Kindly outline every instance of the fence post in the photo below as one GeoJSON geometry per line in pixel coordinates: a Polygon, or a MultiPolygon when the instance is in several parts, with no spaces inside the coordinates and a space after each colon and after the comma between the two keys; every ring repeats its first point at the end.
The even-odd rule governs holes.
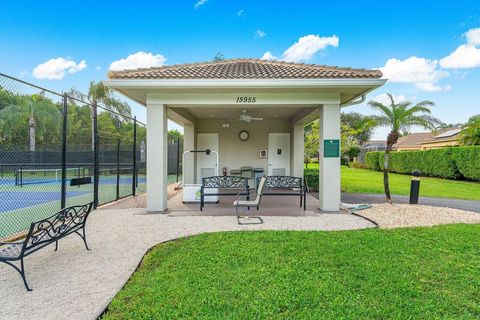
{"type": "Polygon", "coordinates": [[[180,155],[180,138],[181,137],[177,136],[177,148],[176,165],[176,182],[180,181],[179,180],[179,173],[180,155]]]}
{"type": "Polygon", "coordinates": [[[118,139],[117,144],[117,168],[116,173],[117,171],[116,182],[116,199],[117,201],[120,197],[120,192],[119,188],[120,180],[120,139],[118,139]]]}
{"type": "Polygon", "coordinates": [[[94,148],[94,197],[93,195],[94,201],[94,208],[96,209],[98,205],[99,201],[98,199],[99,189],[99,137],[98,133],[97,110],[97,105],[96,101],[94,101],[92,106],[93,118],[93,134],[94,142],[93,140],[94,148]]]}
{"type": "Polygon", "coordinates": [[[135,196],[136,194],[136,180],[137,172],[136,153],[137,133],[137,124],[136,115],[134,118],[133,138],[133,167],[132,186],[132,195],[135,196]]]}
{"type": "Polygon", "coordinates": [[[67,130],[68,112],[67,114],[68,106],[68,99],[67,94],[63,94],[63,115],[62,138],[62,147],[61,170],[62,170],[61,177],[62,175],[61,182],[61,209],[65,208],[66,204],[66,181],[67,177],[66,170],[67,143],[67,130]]]}

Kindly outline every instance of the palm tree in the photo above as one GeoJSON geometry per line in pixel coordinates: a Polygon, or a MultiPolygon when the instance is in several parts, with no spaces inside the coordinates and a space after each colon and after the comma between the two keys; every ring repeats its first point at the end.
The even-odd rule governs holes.
{"type": "Polygon", "coordinates": [[[20,138],[18,130],[24,120],[28,121],[28,135],[29,151],[35,151],[38,138],[49,134],[54,136],[58,136],[60,131],[57,125],[61,120],[61,113],[58,107],[49,99],[44,97],[44,92],[28,96],[23,96],[13,95],[16,99],[12,99],[12,103],[3,107],[0,111],[0,119],[2,119],[3,134],[11,139],[15,138],[20,138]]]}
{"type": "MultiPolygon", "coordinates": [[[[88,102],[92,104],[97,103],[101,103],[108,110],[121,115],[120,117],[116,114],[113,115],[115,119],[117,127],[118,128],[121,122],[121,116],[131,118],[131,109],[128,103],[121,100],[114,96],[112,91],[101,82],[97,83],[91,81],[89,86],[89,90],[87,95],[86,95],[74,88],[70,89],[68,95],[83,101],[88,102]]],[[[93,112],[93,109],[91,110],[92,136],[92,152],[94,148],[93,112]]]]}
{"type": "Polygon", "coordinates": [[[395,102],[393,97],[391,94],[387,94],[391,103],[387,106],[377,101],[371,101],[367,104],[373,109],[380,112],[380,115],[375,117],[378,126],[382,126],[390,128],[390,131],[387,138],[387,144],[384,156],[384,167],[383,171],[384,179],[384,186],[387,203],[391,203],[391,196],[389,186],[389,157],[393,146],[398,140],[401,135],[401,132],[407,131],[411,126],[419,126],[433,131],[437,125],[441,123],[441,121],[431,116],[431,112],[430,107],[436,106],[433,102],[425,100],[414,105],[409,101],[403,101],[399,103],[395,102]]]}
{"type": "Polygon", "coordinates": [[[467,123],[464,129],[461,131],[460,136],[460,142],[464,145],[469,145],[467,146],[476,145],[480,145],[480,115],[475,115],[470,118],[467,123]]]}

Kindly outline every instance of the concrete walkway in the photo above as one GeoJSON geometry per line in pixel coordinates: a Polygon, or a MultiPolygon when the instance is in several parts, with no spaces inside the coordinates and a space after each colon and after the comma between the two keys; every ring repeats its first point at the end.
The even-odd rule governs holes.
{"type": "Polygon", "coordinates": [[[27,279],[33,291],[29,293],[25,290],[18,274],[11,268],[5,265],[0,265],[0,318],[9,320],[22,319],[95,319],[121,288],[129,278],[148,249],[161,242],[181,237],[207,232],[242,230],[343,230],[369,228],[374,225],[362,218],[348,214],[317,214],[313,216],[291,217],[264,217],[264,224],[260,225],[238,226],[235,218],[228,216],[215,217],[201,216],[186,216],[174,217],[162,214],[147,214],[142,207],[132,209],[106,209],[93,212],[87,224],[87,235],[92,251],[86,251],[80,238],[72,235],[59,242],[59,251],[53,252],[54,246],[50,246],[26,258],[27,279]]]}
{"type": "MultiPolygon", "coordinates": [[[[419,204],[423,205],[427,205],[441,207],[445,207],[457,209],[462,210],[480,212],[480,201],[465,200],[453,199],[439,198],[427,197],[420,197],[419,204]]],[[[342,202],[349,203],[385,203],[385,196],[382,194],[372,194],[342,193],[342,197],[341,195],[342,202]]],[[[392,199],[394,203],[407,204],[409,203],[409,196],[403,196],[393,195],[392,199]]]]}

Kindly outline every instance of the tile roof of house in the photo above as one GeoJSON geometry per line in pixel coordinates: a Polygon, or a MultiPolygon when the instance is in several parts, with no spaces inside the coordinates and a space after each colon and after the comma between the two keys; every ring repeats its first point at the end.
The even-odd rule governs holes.
{"type": "Polygon", "coordinates": [[[378,70],[356,69],[344,67],[317,65],[255,59],[234,59],[220,61],[185,64],[118,71],[110,71],[107,76],[111,79],[337,79],[382,78],[382,73],[378,70]]]}
{"type": "Polygon", "coordinates": [[[421,144],[431,143],[435,142],[446,141],[450,141],[459,139],[459,136],[462,130],[462,128],[454,128],[452,129],[444,129],[437,131],[435,136],[430,139],[421,142],[421,144]]]}
{"type": "Polygon", "coordinates": [[[393,146],[394,148],[403,147],[414,147],[418,146],[424,141],[431,140],[436,134],[437,133],[429,132],[424,132],[420,133],[415,133],[400,137],[397,143],[393,146]]]}
{"type": "MultiPolygon", "coordinates": [[[[394,148],[403,147],[415,147],[425,143],[438,141],[442,141],[444,139],[449,140],[447,139],[452,139],[452,136],[448,135],[450,131],[457,130],[455,129],[439,129],[434,132],[429,132],[413,133],[399,138],[398,142],[393,146],[394,148]],[[447,135],[447,137],[443,138],[444,135],[447,135]]],[[[454,137],[458,132],[453,134],[454,137]]]]}

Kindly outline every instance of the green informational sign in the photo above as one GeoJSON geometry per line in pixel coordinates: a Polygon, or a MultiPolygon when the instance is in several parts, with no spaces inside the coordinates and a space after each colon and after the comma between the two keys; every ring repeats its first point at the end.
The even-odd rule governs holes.
{"type": "Polygon", "coordinates": [[[338,139],[333,139],[329,140],[324,140],[324,157],[327,158],[338,158],[340,155],[340,143],[338,139]]]}

